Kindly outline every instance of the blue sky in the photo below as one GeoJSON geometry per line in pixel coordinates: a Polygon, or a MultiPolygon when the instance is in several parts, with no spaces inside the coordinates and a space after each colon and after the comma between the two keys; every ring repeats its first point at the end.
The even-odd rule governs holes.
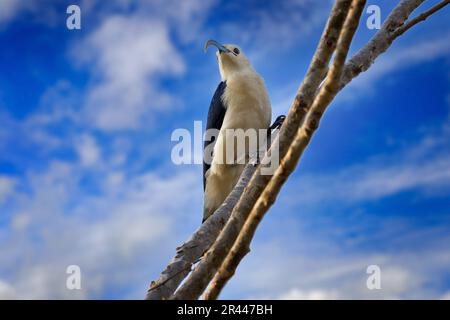
{"type": "MultiPolygon", "coordinates": [[[[68,1],[32,1],[9,0],[0,2],[0,187],[0,298],[110,298],[114,299],[143,298],[149,281],[157,277],[178,246],[199,226],[202,212],[201,165],[174,165],[170,159],[172,131],[178,128],[193,130],[195,120],[204,120],[213,93],[220,79],[214,53],[201,51],[207,38],[240,45],[265,80],[270,94],[274,116],[286,113],[318,41],[332,2],[327,0],[245,1],[80,1],[82,30],[67,30],[66,23],[68,1]],[[79,264],[82,272],[82,290],[66,290],[66,267],[79,264]]],[[[222,298],[450,298],[450,78],[449,9],[444,9],[403,36],[366,72],[352,82],[332,103],[302,160],[258,230],[249,254],[223,293],[222,298]],[[366,289],[366,267],[373,264],[380,265],[382,290],[366,289]]],[[[365,27],[366,13],[350,50],[353,54],[376,32],[365,27]]],[[[383,20],[396,1],[367,1],[380,6],[383,20]]],[[[427,1],[422,10],[438,1],[427,1]]]]}

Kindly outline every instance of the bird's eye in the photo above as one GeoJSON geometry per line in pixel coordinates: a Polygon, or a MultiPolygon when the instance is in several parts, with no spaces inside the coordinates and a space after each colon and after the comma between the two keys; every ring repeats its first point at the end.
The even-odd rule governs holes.
{"type": "Polygon", "coordinates": [[[234,48],[233,51],[237,56],[240,52],[238,48],[234,48]]]}

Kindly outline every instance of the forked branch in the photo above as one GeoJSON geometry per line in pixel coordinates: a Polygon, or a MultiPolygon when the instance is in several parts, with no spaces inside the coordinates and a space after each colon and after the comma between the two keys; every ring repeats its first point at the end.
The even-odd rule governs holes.
{"type": "MultiPolygon", "coordinates": [[[[395,39],[448,4],[450,0],[443,1],[413,19],[407,21],[413,11],[422,4],[425,0],[401,0],[386,19],[381,28],[367,44],[360,50],[342,67],[343,61],[338,60],[338,52],[346,53],[344,42],[340,41],[335,59],[325,84],[319,87],[327,74],[329,62],[334,51],[341,31],[352,1],[348,0],[336,0],[306,75],[292,104],[288,115],[275,142],[279,147],[279,155],[282,161],[274,176],[261,174],[263,166],[247,165],[238,184],[221,207],[178,249],[175,256],[157,280],[153,281],[145,299],[195,299],[199,297],[216,274],[212,285],[205,298],[216,298],[246,252],[259,221],[275,199],[282,185],[292,171],[318,124],[323,112],[335,95],[362,72],[367,71],[377,58],[389,48],[395,39]],[[182,281],[189,275],[192,265],[199,260],[210,247],[211,248],[183,285],[174,293],[182,281]],[[335,78],[338,74],[340,81],[330,83],[331,77],[335,78]],[[337,82],[339,86],[335,92],[337,82]],[[220,281],[224,283],[217,285],[220,281]]],[[[344,30],[348,38],[351,34],[344,30]]],[[[359,6],[361,1],[355,1],[359,6]]],[[[352,10],[354,16],[355,6],[352,10]]]]}

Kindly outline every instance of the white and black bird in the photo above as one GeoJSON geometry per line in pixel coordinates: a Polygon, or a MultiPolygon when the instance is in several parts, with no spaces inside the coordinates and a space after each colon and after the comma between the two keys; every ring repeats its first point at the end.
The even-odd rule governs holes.
{"type": "MultiPolygon", "coordinates": [[[[271,106],[269,96],[262,78],[254,69],[250,62],[238,46],[231,44],[223,45],[214,40],[208,40],[205,45],[205,52],[210,44],[218,48],[217,57],[221,79],[212,99],[208,114],[206,129],[215,129],[220,130],[217,139],[205,140],[204,145],[204,152],[211,149],[210,143],[213,143],[212,161],[208,164],[203,162],[204,209],[203,221],[210,217],[224,201],[239,179],[245,164],[227,164],[225,160],[225,129],[241,129],[245,130],[252,129],[268,129],[271,121],[271,106]]],[[[235,155],[236,159],[243,155],[235,155]]]]}

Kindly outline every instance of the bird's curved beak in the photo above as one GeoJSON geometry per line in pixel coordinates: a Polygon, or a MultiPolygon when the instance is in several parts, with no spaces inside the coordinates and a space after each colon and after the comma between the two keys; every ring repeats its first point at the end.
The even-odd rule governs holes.
{"type": "Polygon", "coordinates": [[[204,50],[204,52],[206,52],[209,46],[212,45],[218,48],[218,49],[220,53],[224,52],[226,53],[231,52],[231,51],[218,42],[214,40],[210,39],[205,43],[204,50]]]}

